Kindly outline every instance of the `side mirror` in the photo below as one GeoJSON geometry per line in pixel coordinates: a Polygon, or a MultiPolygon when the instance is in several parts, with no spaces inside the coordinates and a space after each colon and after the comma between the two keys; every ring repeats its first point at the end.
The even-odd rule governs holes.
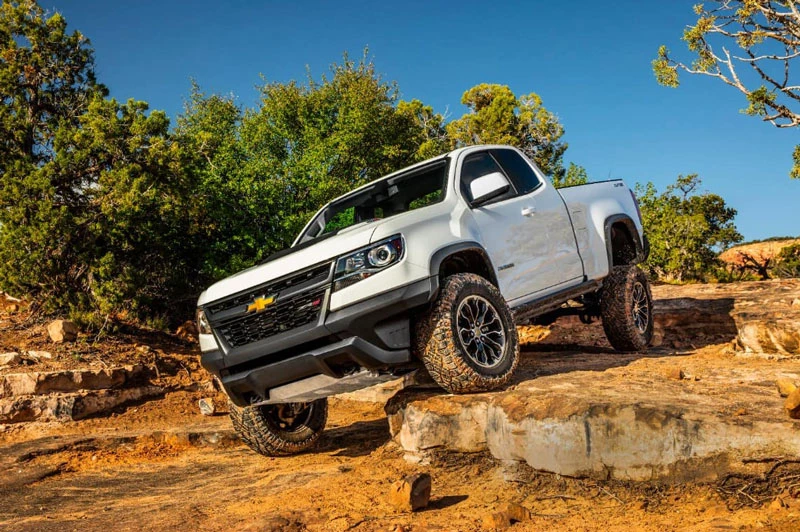
{"type": "Polygon", "coordinates": [[[485,203],[503,194],[509,190],[510,184],[505,176],[500,172],[493,172],[472,180],[470,184],[470,194],[472,198],[471,205],[474,207],[485,203]]]}

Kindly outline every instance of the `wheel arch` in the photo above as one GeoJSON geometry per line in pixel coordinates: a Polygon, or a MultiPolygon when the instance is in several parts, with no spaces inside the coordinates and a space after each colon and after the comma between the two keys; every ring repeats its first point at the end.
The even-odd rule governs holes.
{"type": "Polygon", "coordinates": [[[604,223],[604,232],[609,271],[615,266],[629,264],[637,264],[647,259],[647,250],[646,239],[641,238],[633,220],[627,214],[618,214],[607,217],[604,223]]]}
{"type": "Polygon", "coordinates": [[[440,279],[447,275],[457,273],[474,273],[485,278],[495,286],[499,287],[496,271],[485,249],[476,241],[465,241],[448,245],[436,251],[431,258],[430,267],[431,275],[437,275],[440,279]]]}

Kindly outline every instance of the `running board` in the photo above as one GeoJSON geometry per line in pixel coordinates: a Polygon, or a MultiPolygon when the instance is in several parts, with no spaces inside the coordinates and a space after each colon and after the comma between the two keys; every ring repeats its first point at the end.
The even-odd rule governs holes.
{"type": "Polygon", "coordinates": [[[589,293],[594,292],[602,286],[602,281],[598,280],[592,280],[556,293],[521,305],[511,309],[515,322],[519,323],[524,320],[528,320],[555,310],[568,301],[589,293]]]}

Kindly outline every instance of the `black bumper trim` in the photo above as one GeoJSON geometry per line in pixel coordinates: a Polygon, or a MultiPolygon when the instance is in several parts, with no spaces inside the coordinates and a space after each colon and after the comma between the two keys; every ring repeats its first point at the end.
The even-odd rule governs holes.
{"type": "Polygon", "coordinates": [[[232,367],[220,349],[203,353],[201,360],[204,367],[218,377],[232,401],[239,406],[246,406],[252,398],[267,398],[270,389],[316,375],[323,374],[337,378],[344,376],[339,372],[343,367],[354,366],[370,369],[379,369],[406,364],[411,361],[410,342],[410,318],[414,311],[428,304],[438,294],[438,277],[430,277],[375,296],[326,315],[324,323],[290,335],[293,345],[288,347],[296,352],[285,355],[276,352],[274,358],[268,353],[250,352],[247,361],[238,356],[232,367]],[[319,342],[325,336],[333,341],[320,347],[319,342]]]}

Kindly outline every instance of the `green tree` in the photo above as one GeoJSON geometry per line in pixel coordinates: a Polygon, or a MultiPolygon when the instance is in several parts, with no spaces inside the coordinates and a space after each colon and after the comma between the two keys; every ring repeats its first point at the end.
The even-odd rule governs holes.
{"type": "Polygon", "coordinates": [[[74,127],[59,127],[53,141],[53,159],[37,167],[18,172],[16,165],[4,181],[4,190],[17,190],[16,201],[6,201],[3,206],[3,225],[0,234],[0,280],[5,288],[25,293],[43,301],[47,309],[70,308],[76,310],[137,317],[161,311],[176,303],[175,296],[185,292],[187,279],[192,279],[178,258],[183,229],[180,224],[183,209],[177,153],[168,136],[169,121],[163,113],[146,114],[146,103],[132,101],[122,104],[96,97],[74,127]]]}
{"type": "Polygon", "coordinates": [[[193,225],[208,251],[202,260],[202,274],[215,278],[232,273],[290,245],[311,216],[321,205],[358,186],[430,155],[438,148],[441,118],[419,102],[398,102],[396,85],[383,80],[365,55],[357,62],[345,56],[342,62],[332,65],[328,74],[317,80],[309,76],[305,83],[267,83],[260,88],[261,100],[259,107],[242,112],[229,98],[203,95],[195,86],[183,115],[178,120],[177,134],[184,153],[195,197],[199,200],[193,225]]]}
{"type": "Polygon", "coordinates": [[[572,162],[571,162],[563,178],[559,178],[558,176],[552,176],[552,182],[556,188],[560,188],[584,184],[588,183],[588,176],[585,168],[572,162]]]}
{"type": "Polygon", "coordinates": [[[453,148],[477,144],[505,144],[518,147],[537,164],[542,171],[556,182],[563,182],[567,174],[563,165],[563,157],[568,145],[560,140],[565,131],[556,115],[546,109],[540,97],[535,92],[518,97],[507,86],[494,84],[480,84],[470,89],[463,94],[461,102],[470,109],[464,116],[447,124],[446,128],[453,148]]]}
{"type": "Polygon", "coordinates": [[[124,104],[104,99],[106,90],[95,81],[93,55],[89,42],[79,32],[66,33],[66,22],[60,14],[47,15],[35,2],[4,2],[0,8],[0,174],[0,285],[3,289],[26,294],[45,309],[136,316],[162,311],[175,305],[175,295],[186,293],[188,274],[181,261],[183,188],[176,150],[168,135],[169,121],[163,113],[148,113],[146,103],[131,101],[124,104]]]}
{"type": "Polygon", "coordinates": [[[416,132],[417,138],[413,141],[419,145],[415,155],[416,160],[425,160],[447,152],[449,147],[449,141],[443,115],[434,112],[432,107],[424,105],[420,100],[415,99],[409,102],[401,101],[397,103],[397,111],[400,116],[411,122],[406,126],[416,132]]]}
{"type": "Polygon", "coordinates": [[[95,81],[93,53],[88,40],[79,32],[68,33],[65,19],[58,13],[48,16],[35,1],[4,1],[0,6],[0,178],[17,162],[37,166],[52,159],[55,132],[61,124],[75,124],[96,93],[105,94],[105,89],[95,81]]]}
{"type": "Polygon", "coordinates": [[[775,264],[771,272],[773,276],[780,278],[793,278],[800,277],[800,244],[793,244],[783,248],[775,258],[775,264]]]}
{"type": "Polygon", "coordinates": [[[654,277],[666,280],[681,281],[706,280],[718,266],[717,253],[742,239],[734,224],[736,210],[727,206],[722,197],[711,193],[697,193],[702,181],[696,173],[685,176],[681,175],[660,194],[651,182],[644,186],[637,184],[636,191],[651,246],[650,255],[645,266],[654,277]]]}
{"type": "MultiPolygon", "coordinates": [[[[745,97],[748,105],[744,112],[781,128],[797,127],[800,123],[800,89],[791,75],[794,62],[800,55],[800,4],[794,0],[712,0],[694,7],[696,22],[684,31],[683,38],[693,58],[689,64],[674,59],[666,46],[661,46],[652,64],[657,81],[664,86],[679,87],[679,71],[713,78],[741,92],[745,97]]],[[[791,178],[800,178],[800,145],[794,149],[794,165],[790,173],[791,178]]]]}

